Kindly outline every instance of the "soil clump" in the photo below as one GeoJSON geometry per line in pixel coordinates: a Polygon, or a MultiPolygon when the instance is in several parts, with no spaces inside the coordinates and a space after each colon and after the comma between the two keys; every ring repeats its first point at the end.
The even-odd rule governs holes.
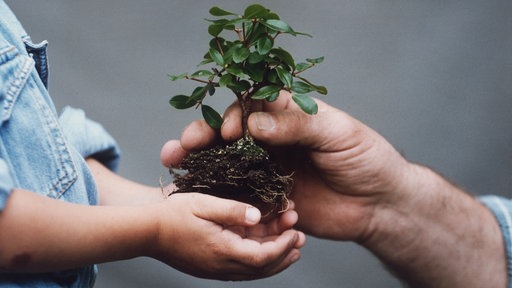
{"type": "Polygon", "coordinates": [[[260,209],[264,220],[286,210],[288,205],[288,197],[294,184],[291,175],[285,175],[278,164],[265,149],[255,143],[252,138],[246,137],[227,145],[222,145],[189,154],[181,163],[181,172],[173,169],[169,170],[174,177],[174,182],[178,189],[171,193],[198,192],[248,203],[260,209]]]}

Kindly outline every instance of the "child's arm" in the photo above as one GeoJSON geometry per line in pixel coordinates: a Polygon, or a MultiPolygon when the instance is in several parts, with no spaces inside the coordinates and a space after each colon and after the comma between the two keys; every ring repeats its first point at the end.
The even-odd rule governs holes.
{"type": "MultiPolygon", "coordinates": [[[[112,192],[117,195],[124,191],[128,197],[137,194],[136,190],[141,189],[141,195],[156,195],[139,198],[136,205],[124,206],[88,206],[69,203],[45,197],[23,190],[14,190],[0,216],[0,272],[18,272],[25,273],[54,271],[79,267],[91,264],[127,259],[140,256],[152,257],[186,273],[201,277],[231,280],[251,279],[270,276],[282,270],[297,260],[300,254],[298,250],[305,242],[304,235],[290,228],[296,221],[295,211],[286,212],[281,218],[267,225],[258,224],[260,213],[246,204],[195,193],[177,194],[164,200],[156,196],[159,188],[147,188],[110,173],[93,163],[91,167],[96,178],[100,193],[112,192]]],[[[121,199],[116,196],[109,199],[121,199]]]]}
{"type": "Polygon", "coordinates": [[[162,201],[166,198],[166,196],[160,187],[153,187],[140,184],[122,177],[116,174],[107,168],[103,164],[92,158],[87,159],[88,166],[92,172],[99,191],[99,205],[124,205],[143,204],[154,203],[162,201]]]}

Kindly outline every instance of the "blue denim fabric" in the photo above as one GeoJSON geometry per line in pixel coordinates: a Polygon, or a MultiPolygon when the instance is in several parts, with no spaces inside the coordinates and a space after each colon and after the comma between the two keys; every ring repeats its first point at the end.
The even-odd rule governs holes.
{"type": "MultiPolygon", "coordinates": [[[[98,201],[96,186],[84,158],[95,157],[112,170],[116,169],[120,153],[115,141],[99,124],[87,119],[83,111],[66,107],[59,118],[47,90],[48,66],[46,56],[46,42],[34,45],[3,0],[0,0],[0,214],[7,203],[10,193],[16,188],[28,190],[41,195],[69,202],[87,205],[96,205],[98,201]]],[[[0,287],[91,287],[94,282],[97,270],[95,265],[72,270],[40,274],[12,274],[0,273],[0,287]]]]}
{"type": "Polygon", "coordinates": [[[508,275],[508,287],[512,288],[512,200],[496,196],[480,196],[480,201],[491,210],[498,222],[502,231],[506,251],[507,255],[508,275]]]}
{"type": "Polygon", "coordinates": [[[37,44],[32,43],[29,39],[25,39],[26,50],[35,62],[36,69],[38,73],[39,77],[46,88],[48,88],[48,74],[49,70],[46,51],[48,44],[47,40],[37,44]]]}

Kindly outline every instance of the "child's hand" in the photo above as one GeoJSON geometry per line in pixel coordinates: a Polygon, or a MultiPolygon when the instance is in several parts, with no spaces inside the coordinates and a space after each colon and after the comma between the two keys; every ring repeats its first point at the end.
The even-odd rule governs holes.
{"type": "Polygon", "coordinates": [[[297,215],[293,208],[293,202],[290,210],[284,213],[280,217],[265,224],[258,224],[261,217],[260,212],[255,208],[243,203],[219,198],[203,194],[193,193],[180,193],[172,195],[160,205],[158,210],[159,224],[155,248],[150,256],[155,258],[181,271],[198,277],[225,280],[245,280],[268,277],[281,271],[299,259],[300,253],[298,249],[304,245],[305,237],[303,233],[290,229],[297,222],[297,215]]]}

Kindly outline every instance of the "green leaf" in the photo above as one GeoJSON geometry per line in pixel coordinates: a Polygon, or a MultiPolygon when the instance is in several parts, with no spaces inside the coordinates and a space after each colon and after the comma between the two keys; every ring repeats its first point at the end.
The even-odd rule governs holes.
{"type": "Polygon", "coordinates": [[[247,80],[242,80],[240,81],[234,81],[226,86],[228,87],[228,88],[235,92],[242,92],[247,90],[250,89],[251,85],[247,80]]]}
{"type": "Polygon", "coordinates": [[[222,55],[220,52],[213,48],[210,48],[209,51],[209,53],[212,59],[217,65],[222,66],[224,65],[224,60],[222,55]]]}
{"type": "Polygon", "coordinates": [[[265,18],[268,13],[269,13],[269,9],[266,8],[261,5],[257,4],[255,4],[248,6],[245,10],[244,14],[244,18],[248,19],[261,18],[265,18]]]}
{"type": "Polygon", "coordinates": [[[226,47],[224,48],[228,48],[226,52],[226,50],[224,50],[225,52],[223,56],[224,65],[228,64],[232,64],[230,63],[233,62],[233,58],[234,52],[236,48],[237,47],[229,47],[231,48],[226,47]]]}
{"type": "Polygon", "coordinates": [[[246,25],[252,21],[241,18],[237,17],[237,18],[229,20],[228,20],[226,24],[230,25],[233,28],[230,30],[234,30],[237,25],[241,25],[241,23],[246,23],[246,25]]]}
{"type": "Polygon", "coordinates": [[[249,49],[248,49],[244,47],[239,47],[235,49],[234,48],[233,57],[233,61],[236,63],[240,63],[247,59],[250,53],[249,49]]]}
{"type": "Polygon", "coordinates": [[[302,80],[312,87],[315,91],[323,95],[325,95],[329,92],[327,92],[327,88],[323,86],[317,85],[316,85],[312,83],[308,80],[302,77],[296,77],[302,80]]]}
{"type": "Polygon", "coordinates": [[[216,111],[211,107],[207,105],[201,105],[201,109],[203,117],[208,124],[210,126],[215,129],[220,129],[221,126],[223,122],[222,116],[216,111]]]}
{"type": "Polygon", "coordinates": [[[280,91],[282,88],[282,87],[274,85],[268,85],[270,86],[265,86],[261,88],[253,94],[251,98],[254,99],[266,99],[266,98],[271,96],[275,93],[280,91]]]}
{"type": "Polygon", "coordinates": [[[228,73],[237,77],[243,77],[245,76],[244,72],[242,68],[238,66],[230,65],[226,70],[228,73]]]}
{"type": "Polygon", "coordinates": [[[308,114],[313,115],[317,113],[318,112],[318,108],[317,104],[314,99],[307,95],[303,94],[292,93],[292,98],[293,100],[302,110],[308,114]]]}
{"type": "Polygon", "coordinates": [[[213,24],[209,26],[208,27],[208,33],[212,36],[217,37],[224,29],[224,25],[218,24],[213,24]]]}
{"type": "Polygon", "coordinates": [[[262,62],[258,63],[252,64],[246,64],[245,71],[245,72],[249,77],[251,79],[256,82],[263,82],[264,80],[265,68],[265,64],[262,62]]]}
{"type": "MultiPolygon", "coordinates": [[[[224,51],[225,49],[225,45],[226,41],[224,38],[220,37],[215,37],[215,38],[210,39],[208,47],[211,48],[218,50],[219,49],[219,45],[224,51]]],[[[205,56],[209,56],[209,55],[208,51],[205,56]]]]}
{"type": "Polygon", "coordinates": [[[322,57],[314,58],[307,58],[306,61],[313,64],[318,64],[323,62],[324,58],[323,55],[322,57]]]}
{"type": "Polygon", "coordinates": [[[281,67],[277,67],[276,70],[279,78],[284,85],[288,88],[290,88],[292,85],[292,76],[290,72],[281,67]]]}
{"type": "Polygon", "coordinates": [[[176,95],[169,100],[170,105],[177,109],[186,109],[192,107],[197,104],[193,101],[190,101],[190,97],[185,95],[176,95]]]}
{"type": "MultiPolygon", "coordinates": [[[[210,20],[206,19],[207,21],[212,23],[208,28],[208,33],[213,36],[216,37],[224,30],[228,30],[232,31],[235,30],[235,25],[236,21],[228,20],[229,19],[210,20]]],[[[239,21],[241,20],[237,19],[235,20],[239,21]]]]}
{"type": "Polygon", "coordinates": [[[214,75],[211,71],[205,70],[199,70],[190,75],[190,77],[209,77],[214,75]]]}
{"type": "Polygon", "coordinates": [[[173,75],[169,74],[168,76],[169,80],[174,81],[185,78],[186,76],[187,78],[188,73],[184,73],[177,75],[173,75]]]}
{"type": "Polygon", "coordinates": [[[312,35],[307,33],[294,31],[295,35],[294,33],[294,36],[299,35],[306,36],[311,38],[313,37],[312,35]]]}
{"type": "Polygon", "coordinates": [[[269,102],[274,102],[279,96],[280,92],[278,91],[274,93],[265,99],[269,102]]]}
{"type": "Polygon", "coordinates": [[[316,92],[317,92],[323,95],[327,95],[328,93],[328,91],[326,87],[324,86],[316,85],[312,86],[315,88],[316,92]]]}
{"type": "Polygon", "coordinates": [[[285,50],[280,47],[279,48],[271,49],[270,54],[274,55],[276,57],[283,63],[289,66],[293,69],[295,69],[295,65],[294,60],[291,54],[285,50]]]}
{"type": "Polygon", "coordinates": [[[246,24],[246,39],[249,40],[249,46],[251,46],[255,45],[260,37],[268,35],[266,26],[263,25],[257,22],[251,22],[246,24]]]}
{"type": "Polygon", "coordinates": [[[206,58],[197,65],[200,66],[214,62],[213,61],[213,60],[209,58],[206,58]]]}
{"type": "Polygon", "coordinates": [[[311,92],[316,90],[313,87],[306,83],[301,81],[294,81],[291,86],[291,91],[292,91],[299,94],[305,94],[311,92]]]}
{"type": "Polygon", "coordinates": [[[271,29],[278,32],[288,33],[296,36],[296,32],[285,22],[281,20],[275,19],[270,19],[266,20],[263,20],[259,22],[271,29]]]}
{"type": "Polygon", "coordinates": [[[299,63],[297,64],[296,65],[295,69],[297,72],[301,72],[313,66],[312,65],[311,63],[299,63]]]}
{"type": "Polygon", "coordinates": [[[215,85],[211,84],[209,85],[208,86],[208,92],[210,96],[213,96],[216,90],[215,87],[215,85]]]}
{"type": "Polygon", "coordinates": [[[232,15],[236,16],[237,14],[224,10],[216,6],[210,9],[209,12],[212,16],[223,16],[232,15]]]}
{"type": "Polygon", "coordinates": [[[222,87],[226,87],[231,84],[232,84],[234,80],[232,75],[230,74],[225,74],[221,76],[219,80],[219,85],[222,87]]]}
{"type": "Polygon", "coordinates": [[[274,42],[268,35],[264,34],[262,35],[261,35],[257,42],[257,44],[256,49],[257,47],[257,52],[261,55],[265,55],[269,53],[272,48],[274,44],[274,42]]]}
{"type": "Polygon", "coordinates": [[[277,14],[273,12],[269,12],[266,16],[265,20],[266,19],[272,19],[279,20],[280,18],[277,14]]]}
{"type": "Polygon", "coordinates": [[[243,19],[237,18],[235,19],[216,19],[218,20],[204,19],[208,22],[218,25],[223,25],[224,27],[224,29],[234,29],[236,24],[242,21],[243,21],[243,19]]]}
{"type": "Polygon", "coordinates": [[[196,87],[192,93],[192,94],[189,101],[197,102],[203,98],[207,92],[208,88],[208,84],[207,86],[204,86],[196,87]]]}
{"type": "Polygon", "coordinates": [[[270,71],[267,76],[267,80],[271,83],[277,83],[279,81],[277,73],[275,69],[274,69],[270,70],[270,71]]]}
{"type": "Polygon", "coordinates": [[[257,52],[252,52],[249,56],[247,60],[248,63],[253,64],[261,62],[264,58],[265,57],[261,55],[257,52]]]}
{"type": "Polygon", "coordinates": [[[294,36],[301,35],[312,37],[311,35],[306,33],[294,31],[288,23],[278,19],[280,18],[276,15],[270,15],[273,13],[269,13],[269,15],[266,20],[260,21],[260,23],[261,23],[272,30],[277,32],[286,33],[290,34],[294,36]]]}

